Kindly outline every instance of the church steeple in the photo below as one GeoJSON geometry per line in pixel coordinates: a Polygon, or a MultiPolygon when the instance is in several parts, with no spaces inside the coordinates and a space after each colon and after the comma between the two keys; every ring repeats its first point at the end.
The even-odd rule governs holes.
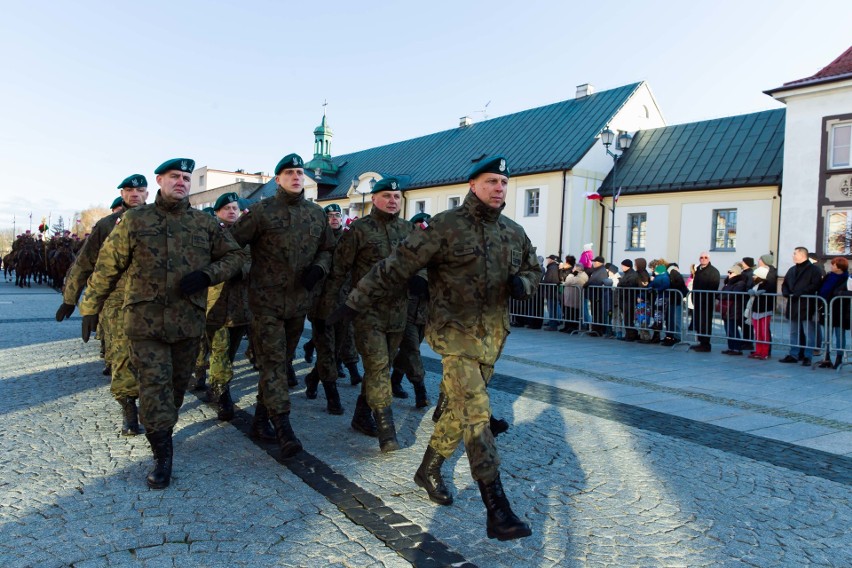
{"type": "Polygon", "coordinates": [[[323,117],[320,125],[314,129],[314,136],[315,138],[313,159],[305,164],[305,169],[314,174],[313,176],[319,184],[324,177],[334,177],[337,173],[338,167],[334,165],[332,161],[330,145],[333,134],[331,129],[328,125],[325,107],[327,106],[327,101],[323,105],[323,117]]]}

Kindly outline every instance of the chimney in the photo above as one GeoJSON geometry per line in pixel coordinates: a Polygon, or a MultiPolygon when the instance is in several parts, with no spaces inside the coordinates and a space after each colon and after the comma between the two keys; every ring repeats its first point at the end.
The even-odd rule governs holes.
{"type": "Polygon", "coordinates": [[[462,128],[468,127],[472,125],[473,121],[472,117],[468,116],[464,116],[459,118],[459,127],[462,128]]]}
{"type": "Polygon", "coordinates": [[[576,86],[576,90],[575,99],[580,99],[595,93],[594,85],[587,83],[576,86]]]}

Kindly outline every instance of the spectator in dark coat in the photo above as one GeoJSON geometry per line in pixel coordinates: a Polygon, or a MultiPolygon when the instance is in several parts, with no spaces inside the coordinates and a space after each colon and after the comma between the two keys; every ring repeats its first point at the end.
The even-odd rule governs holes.
{"type": "Polygon", "coordinates": [[[802,361],[803,366],[811,366],[811,361],[817,337],[817,303],[815,299],[807,297],[816,295],[820,288],[822,278],[818,267],[810,262],[807,249],[803,247],[796,247],[793,253],[794,265],[787,271],[782,287],[782,295],[787,298],[786,314],[791,323],[789,341],[791,346],[788,355],[779,361],[785,363],[795,363],[799,360],[798,355],[804,346],[802,361]],[[804,345],[801,339],[803,332],[805,337],[804,345]]]}
{"type": "Polygon", "coordinates": [[[698,346],[694,344],[690,349],[699,352],[711,352],[710,337],[712,330],[715,307],[716,292],[718,292],[721,280],[719,272],[710,262],[710,254],[705,251],[699,255],[699,264],[692,282],[692,292],[694,309],[693,314],[694,329],[699,342],[698,346]]]}
{"type": "Polygon", "coordinates": [[[621,262],[622,275],[618,283],[619,293],[619,305],[622,312],[623,324],[626,331],[625,336],[621,339],[627,341],[634,341],[638,340],[638,333],[634,325],[634,312],[636,304],[637,289],[640,285],[639,276],[633,268],[633,263],[630,259],[626,259],[621,262]]]}
{"type": "Polygon", "coordinates": [[[544,326],[547,331],[556,331],[562,318],[561,296],[559,293],[559,285],[561,281],[559,273],[559,257],[555,255],[551,255],[544,261],[545,273],[542,282],[546,286],[540,286],[540,291],[545,295],[549,319],[544,326]]]}
{"type": "MultiPolygon", "coordinates": [[[[831,345],[835,348],[836,357],[834,365],[830,360],[830,350],[826,348],[825,357],[823,361],[818,364],[819,368],[838,368],[842,362],[844,351],[846,347],[846,334],[850,327],[850,312],[852,312],[852,292],[848,291],[849,277],[849,262],[843,257],[836,257],[831,260],[831,271],[826,274],[819,291],[819,296],[825,299],[831,315],[830,321],[833,338],[831,345]]],[[[821,323],[825,323],[825,317],[822,313],[821,323]]]]}
{"type": "Polygon", "coordinates": [[[741,355],[747,344],[742,340],[740,331],[743,324],[747,287],[741,264],[735,264],[728,271],[720,297],[720,312],[725,325],[728,348],[721,353],[728,355],[741,355]]]}
{"type": "Polygon", "coordinates": [[[586,287],[586,294],[589,299],[591,312],[591,329],[592,333],[601,336],[605,333],[608,322],[607,312],[605,311],[604,290],[605,283],[610,280],[605,263],[605,258],[598,256],[592,260],[592,269],[586,287]]]}

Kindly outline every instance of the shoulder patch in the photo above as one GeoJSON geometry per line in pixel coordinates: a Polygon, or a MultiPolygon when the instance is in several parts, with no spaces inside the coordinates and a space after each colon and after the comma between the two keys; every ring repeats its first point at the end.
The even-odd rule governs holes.
{"type": "Polygon", "coordinates": [[[116,217],[115,225],[117,225],[122,221],[122,217],[118,217],[117,219],[116,217]]]}
{"type": "Polygon", "coordinates": [[[417,224],[423,230],[427,230],[430,226],[426,221],[423,221],[417,224]]]}

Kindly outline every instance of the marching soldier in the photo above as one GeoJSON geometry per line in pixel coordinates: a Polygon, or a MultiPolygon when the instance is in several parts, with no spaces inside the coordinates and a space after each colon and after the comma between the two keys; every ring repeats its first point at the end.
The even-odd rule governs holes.
{"type": "MultiPolygon", "coordinates": [[[[393,372],[391,376],[392,395],[403,399],[408,398],[408,393],[402,388],[401,383],[403,376],[407,376],[414,389],[415,395],[415,408],[424,408],[429,405],[424,381],[425,373],[420,352],[420,346],[424,338],[428,311],[428,294],[419,296],[409,292],[407,318],[404,334],[397,354],[393,361],[393,372]]],[[[428,213],[422,212],[414,215],[410,220],[416,227],[432,217],[428,213]]]]}
{"type": "MultiPolygon", "coordinates": [[[[136,402],[139,396],[139,385],[130,368],[130,345],[123,326],[121,309],[124,301],[124,289],[125,281],[122,276],[117,283],[114,290],[105,301],[99,318],[104,351],[104,358],[111,377],[110,392],[122,408],[123,420],[121,430],[123,436],[132,436],[144,433],[138,422],[138,411],[136,402]]],[[[126,178],[118,185],[121,195],[113,203],[115,212],[99,220],[95,225],[66,277],[62,304],[55,315],[58,322],[70,317],[95,267],[104,243],[113,230],[121,221],[125,211],[145,204],[148,196],[147,181],[144,175],[134,174],[126,178]]]]}
{"type": "MultiPolygon", "coordinates": [[[[425,279],[418,275],[412,275],[410,284],[404,282],[389,290],[383,302],[366,306],[354,321],[356,346],[361,356],[364,367],[362,394],[358,397],[352,423],[353,428],[368,435],[373,435],[373,419],[381,451],[387,452],[399,449],[391,408],[390,363],[398,348],[405,328],[407,296],[405,287],[409,286],[421,295],[426,289],[425,279]]],[[[412,232],[413,224],[399,217],[402,194],[398,179],[388,176],[375,184],[371,192],[373,207],[369,214],[353,222],[338,244],[335,251],[331,277],[324,291],[323,307],[326,314],[339,304],[338,292],[349,274],[354,287],[376,262],[385,258],[412,232]]],[[[325,323],[321,321],[317,323],[321,329],[325,323]]]]}
{"type": "Polygon", "coordinates": [[[194,161],[187,159],[173,159],[163,163],[154,171],[160,188],[152,205],[141,206],[126,212],[104,244],[80,306],[83,317],[82,335],[85,342],[96,327],[99,312],[125,272],[123,310],[125,331],[130,341],[130,361],[139,382],[140,413],[154,457],[154,469],[146,476],[149,487],[161,490],[169,485],[172,471],[172,435],[190,378],[200,338],[204,334],[207,287],[229,279],[240,272],[246,257],[231,236],[210,216],[191,208],[188,198],[194,161]]]}
{"type": "Polygon", "coordinates": [[[303,159],[296,154],[288,154],[276,165],[275,172],[278,190],[275,196],[253,204],[232,228],[232,234],[241,246],[251,245],[251,261],[249,303],[253,318],[253,349],[260,368],[259,392],[253,431],[266,422],[268,413],[276,432],[283,457],[290,457],[301,451],[302,446],[292,429],[289,419],[290,408],[289,386],[295,386],[295,373],[291,364],[304,327],[305,317],[314,299],[313,289],[329,271],[335,239],[321,207],[305,199],[303,159]]]}
{"type": "MultiPolygon", "coordinates": [[[[125,205],[123,197],[119,196],[114,200],[110,206],[111,213],[116,213],[125,210],[125,205]]],[[[142,176],[144,180],[144,176],[142,176]]]]}
{"type": "MultiPolygon", "coordinates": [[[[209,364],[209,379],[212,398],[218,405],[218,420],[229,421],[234,417],[234,403],[230,394],[229,384],[233,376],[233,362],[242,339],[248,330],[250,315],[248,308],[248,278],[250,263],[247,254],[246,261],[240,272],[230,280],[211,287],[208,292],[207,309],[206,338],[210,347],[209,364]]],[[[215,203],[213,208],[220,225],[224,230],[229,231],[240,215],[237,193],[231,192],[220,196],[215,203]]]]}
{"type": "Polygon", "coordinates": [[[469,192],[461,207],[438,214],[418,229],[388,258],[380,262],[358,283],[345,304],[328,319],[329,324],[368,311],[372,305],[385,302],[421,268],[427,267],[431,301],[426,336],[431,347],[442,356],[443,371],[442,388],[448,400],[447,407],[436,425],[423,459],[414,479],[437,504],[450,505],[452,498],[443,481],[439,467],[450,456],[463,438],[472,475],[477,482],[487,511],[487,536],[503,540],[530,536],[531,529],[514,514],[504,493],[499,473],[499,458],[494,438],[488,427],[490,408],[486,387],[509,331],[508,299],[524,300],[536,291],[541,277],[541,270],[531,243],[520,225],[502,215],[510,173],[504,157],[496,156],[482,160],[469,174],[469,192]]]}

